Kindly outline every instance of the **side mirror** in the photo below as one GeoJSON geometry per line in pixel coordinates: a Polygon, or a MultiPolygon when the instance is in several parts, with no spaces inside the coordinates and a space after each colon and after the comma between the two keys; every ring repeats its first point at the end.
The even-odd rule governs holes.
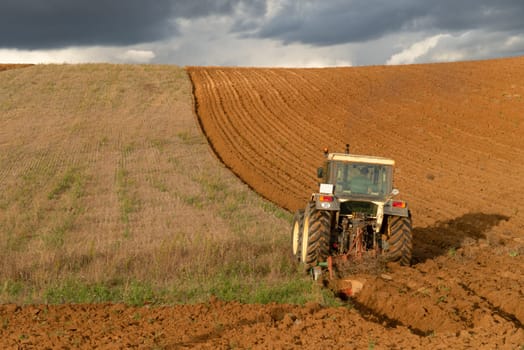
{"type": "Polygon", "coordinates": [[[386,198],[386,202],[387,202],[393,198],[391,197],[393,197],[399,194],[401,192],[397,189],[395,187],[391,192],[386,198]]]}
{"type": "Polygon", "coordinates": [[[317,178],[322,178],[323,176],[323,169],[324,168],[320,167],[318,168],[317,169],[317,178]]]}

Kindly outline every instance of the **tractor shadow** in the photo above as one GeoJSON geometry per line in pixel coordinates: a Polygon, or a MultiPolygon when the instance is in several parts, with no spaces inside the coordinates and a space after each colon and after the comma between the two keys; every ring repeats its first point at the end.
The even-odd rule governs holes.
{"type": "Polygon", "coordinates": [[[475,243],[482,239],[486,239],[486,233],[496,226],[502,221],[507,221],[509,217],[499,214],[469,213],[460,217],[446,221],[438,222],[434,225],[427,227],[413,229],[413,264],[421,263],[439,256],[446,255],[450,250],[459,248],[466,245],[475,243]]]}

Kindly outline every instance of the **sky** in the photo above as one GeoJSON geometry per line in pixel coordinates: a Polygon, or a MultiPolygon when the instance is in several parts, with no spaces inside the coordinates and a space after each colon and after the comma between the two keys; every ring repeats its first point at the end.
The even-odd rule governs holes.
{"type": "Polygon", "coordinates": [[[486,59],[524,55],[524,0],[252,0],[0,0],[0,63],[78,63],[93,62],[172,64],[184,66],[329,67],[424,63],[486,59]]]}

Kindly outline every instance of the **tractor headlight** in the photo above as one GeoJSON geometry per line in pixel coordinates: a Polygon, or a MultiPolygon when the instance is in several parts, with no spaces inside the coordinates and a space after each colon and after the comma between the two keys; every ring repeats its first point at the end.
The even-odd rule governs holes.
{"type": "Polygon", "coordinates": [[[329,209],[331,207],[331,203],[329,202],[323,202],[320,204],[323,209],[329,209]]]}

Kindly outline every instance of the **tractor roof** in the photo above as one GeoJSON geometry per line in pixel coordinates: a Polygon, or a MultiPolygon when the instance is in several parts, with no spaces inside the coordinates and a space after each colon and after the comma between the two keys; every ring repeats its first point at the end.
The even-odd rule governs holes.
{"type": "Polygon", "coordinates": [[[328,160],[339,161],[358,163],[376,164],[385,165],[394,165],[396,162],[392,159],[380,157],[363,155],[358,155],[342,153],[329,153],[327,157],[328,160]]]}

